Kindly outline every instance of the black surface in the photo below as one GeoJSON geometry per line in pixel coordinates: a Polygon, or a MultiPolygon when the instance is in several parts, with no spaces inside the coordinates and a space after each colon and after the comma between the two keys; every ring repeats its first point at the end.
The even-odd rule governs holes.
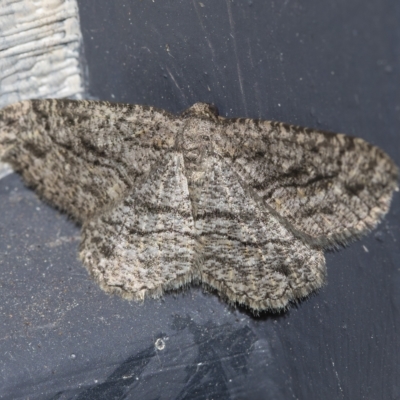
{"type": "MultiPolygon", "coordinates": [[[[1,278],[0,378],[1,398],[62,399],[400,399],[400,196],[396,193],[391,210],[377,230],[345,249],[327,254],[328,286],[284,314],[253,317],[244,310],[230,308],[216,296],[195,288],[139,304],[106,295],[92,282],[76,257],[79,229],[64,216],[39,201],[31,191],[25,189],[15,174],[0,181],[1,220],[0,224],[1,278]],[[166,344],[163,349],[156,349],[155,342],[166,344]]],[[[90,94],[98,99],[149,104],[178,113],[198,100],[217,104],[221,115],[272,119],[356,135],[382,147],[400,166],[400,47],[400,4],[397,0],[283,1],[169,1],[153,0],[131,1],[83,0],[79,3],[89,77],[90,94]]]]}

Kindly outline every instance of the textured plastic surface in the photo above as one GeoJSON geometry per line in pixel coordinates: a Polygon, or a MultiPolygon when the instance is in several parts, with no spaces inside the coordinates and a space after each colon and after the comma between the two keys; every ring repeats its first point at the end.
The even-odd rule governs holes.
{"type": "Polygon", "coordinates": [[[0,99],[0,108],[26,98],[70,97],[81,98],[84,91],[80,61],[80,50],[82,39],[79,24],[77,0],[50,0],[34,2],[28,1],[16,1],[0,0],[0,49],[1,53],[0,62],[0,80],[1,84],[0,99]]]}
{"type": "MultiPolygon", "coordinates": [[[[106,295],[90,279],[76,256],[79,230],[67,218],[38,200],[33,192],[23,187],[17,175],[13,174],[0,181],[1,320],[0,335],[0,398],[61,399],[342,399],[400,399],[400,311],[400,196],[396,193],[391,210],[377,230],[345,249],[327,254],[328,286],[282,315],[264,314],[256,319],[242,309],[229,308],[214,295],[195,288],[139,304],[106,295]]],[[[300,2],[244,1],[126,1],[87,0],[79,2],[81,23],[90,78],[90,94],[99,99],[149,104],[177,113],[197,101],[213,102],[225,116],[258,117],[353,134],[382,147],[400,166],[400,93],[400,56],[398,48],[400,8],[395,0],[321,2],[308,0],[300,2]]]]}

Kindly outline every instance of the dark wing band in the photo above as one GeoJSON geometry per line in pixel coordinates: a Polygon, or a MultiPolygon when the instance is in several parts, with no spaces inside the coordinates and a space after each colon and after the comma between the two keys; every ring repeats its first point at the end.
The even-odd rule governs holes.
{"type": "Polygon", "coordinates": [[[278,214],[293,227],[294,231],[312,244],[325,247],[351,240],[374,228],[389,208],[393,190],[397,188],[398,170],[394,163],[386,153],[361,139],[339,134],[327,133],[274,122],[243,119],[234,121],[221,119],[223,126],[220,132],[215,138],[216,151],[227,160],[237,174],[258,200],[278,214]]]}
{"type": "Polygon", "coordinates": [[[9,162],[16,171],[21,173],[26,183],[35,189],[40,196],[80,221],[88,218],[115,204],[135,185],[136,180],[150,171],[152,164],[161,158],[163,153],[174,146],[176,132],[179,128],[180,122],[166,112],[149,107],[137,105],[114,104],[106,102],[59,100],[33,100],[16,103],[0,111],[0,155],[3,161],[9,162]]]}

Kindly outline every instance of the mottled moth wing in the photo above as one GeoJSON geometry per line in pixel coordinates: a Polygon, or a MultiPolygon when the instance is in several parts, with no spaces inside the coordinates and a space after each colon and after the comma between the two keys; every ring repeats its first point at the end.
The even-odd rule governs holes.
{"type": "Polygon", "coordinates": [[[216,135],[216,150],[239,177],[255,199],[273,210],[290,225],[295,233],[310,243],[324,247],[346,242],[361,235],[375,226],[389,208],[393,190],[397,188],[398,171],[396,165],[385,152],[361,139],[339,134],[328,133],[275,122],[244,119],[227,120],[220,118],[223,124],[220,135],[216,135]]]}
{"type": "Polygon", "coordinates": [[[275,216],[254,200],[239,180],[237,174],[219,157],[211,156],[203,159],[200,169],[204,171],[188,181],[196,211],[194,215],[196,232],[198,243],[197,253],[199,270],[201,281],[218,290],[229,301],[245,305],[254,310],[279,309],[286,307],[289,301],[301,298],[323,285],[326,273],[324,256],[322,251],[315,249],[294,236],[275,216]]]}
{"type": "Polygon", "coordinates": [[[229,301],[243,304],[256,311],[285,308],[289,301],[301,298],[323,285],[326,273],[322,248],[346,242],[373,228],[388,210],[393,191],[397,186],[398,171],[392,160],[381,150],[360,139],[272,122],[243,119],[226,119],[218,116],[217,108],[198,102],[178,117],[150,107],[102,102],[59,100],[31,100],[9,106],[0,112],[0,157],[11,164],[42,197],[82,222],[83,228],[80,256],[87,268],[104,290],[130,298],[158,297],[166,290],[178,288],[194,280],[215,288],[229,301]]]}
{"type": "Polygon", "coordinates": [[[213,157],[205,158],[199,168],[204,173],[191,175],[185,168],[182,153],[166,153],[164,161],[153,172],[152,177],[142,183],[114,209],[84,224],[80,256],[91,273],[104,290],[117,293],[127,298],[142,299],[148,296],[157,297],[167,290],[176,289],[194,280],[202,282],[217,290],[229,301],[246,305],[255,310],[285,308],[289,301],[305,296],[323,285],[326,273],[323,253],[304,243],[283,226],[275,216],[260,209],[258,203],[249,198],[233,172],[220,159],[213,157]]]}
{"type": "Polygon", "coordinates": [[[120,201],[131,188],[151,170],[153,164],[161,159],[164,151],[174,145],[176,131],[180,125],[180,121],[166,112],[149,107],[137,105],[116,104],[105,102],[61,100],[33,100],[17,103],[5,108],[0,112],[0,155],[2,160],[10,163],[15,170],[21,173],[26,183],[35,189],[40,196],[59,208],[67,212],[81,222],[120,201]]]}
{"type": "Polygon", "coordinates": [[[196,252],[196,239],[187,182],[184,171],[184,164],[182,154],[171,152],[165,154],[164,160],[154,169],[151,177],[137,186],[119,205],[107,213],[91,220],[83,224],[83,235],[80,252],[80,256],[87,268],[104,290],[118,293],[124,297],[139,300],[148,296],[159,297],[165,290],[178,288],[198,277],[194,264],[196,252]]]}

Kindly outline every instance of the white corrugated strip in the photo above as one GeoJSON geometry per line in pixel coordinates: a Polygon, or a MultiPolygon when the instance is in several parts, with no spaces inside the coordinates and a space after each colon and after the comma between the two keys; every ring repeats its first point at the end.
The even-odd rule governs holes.
{"type": "MultiPolygon", "coordinates": [[[[78,6],[76,0],[0,0],[0,108],[23,99],[68,97],[81,98],[84,90],[83,80],[80,59],[80,51],[82,44],[82,39],[79,22],[78,6]]],[[[5,176],[4,165],[0,164],[0,178],[5,176]]]]}

